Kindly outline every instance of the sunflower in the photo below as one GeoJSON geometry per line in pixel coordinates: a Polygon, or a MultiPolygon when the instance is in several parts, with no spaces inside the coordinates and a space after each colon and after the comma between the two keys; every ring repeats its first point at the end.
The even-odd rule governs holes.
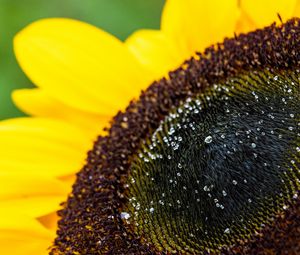
{"type": "Polygon", "coordinates": [[[79,21],[59,18],[40,20],[30,25],[16,35],[14,43],[16,57],[21,67],[38,88],[13,91],[13,100],[19,108],[32,117],[5,120],[0,123],[1,151],[1,254],[45,254],[49,252],[53,254],[161,254],[176,253],[199,254],[273,254],[286,251],[291,255],[299,252],[299,131],[299,20],[292,20],[279,26],[273,25],[251,33],[247,32],[270,25],[275,20],[282,22],[299,15],[300,1],[256,1],[250,0],[230,1],[168,0],[163,11],[160,30],[143,30],[135,32],[124,43],[103,31],[79,21]],[[69,194],[68,200],[60,206],[69,194]]]}

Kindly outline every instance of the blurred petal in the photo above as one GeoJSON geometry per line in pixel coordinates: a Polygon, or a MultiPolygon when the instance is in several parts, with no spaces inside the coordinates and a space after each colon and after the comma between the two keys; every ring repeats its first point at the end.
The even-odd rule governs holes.
{"type": "Polygon", "coordinates": [[[48,119],[36,118],[19,118],[0,122],[0,151],[1,155],[0,162],[0,168],[2,172],[13,173],[17,173],[21,175],[39,175],[55,177],[56,176],[63,176],[75,173],[83,166],[86,153],[91,146],[90,140],[86,138],[80,130],[63,122],[48,119]]]}
{"type": "Polygon", "coordinates": [[[238,5],[236,0],[215,0],[211,1],[199,0],[168,0],[164,9],[163,13],[161,26],[163,31],[173,38],[176,41],[178,41],[180,46],[188,49],[190,56],[196,51],[201,51],[205,48],[224,39],[224,37],[228,37],[232,36],[239,16],[239,12],[238,5]],[[181,41],[184,39],[186,46],[181,46],[185,43],[181,41]]]}
{"type": "Polygon", "coordinates": [[[47,250],[52,242],[54,235],[49,235],[51,234],[46,235],[41,232],[34,231],[33,229],[22,230],[22,229],[17,230],[5,229],[0,229],[0,254],[19,255],[45,255],[50,253],[47,250]]]}
{"type": "MultiPolygon", "coordinates": [[[[57,227],[57,222],[59,219],[57,212],[53,212],[46,215],[39,217],[38,216],[38,221],[44,226],[48,229],[53,230],[51,231],[56,231],[57,227]]],[[[65,200],[66,199],[62,200],[65,201],[65,200]]]]}
{"type": "Polygon", "coordinates": [[[13,199],[40,196],[55,196],[66,195],[70,191],[70,187],[66,184],[61,181],[48,177],[40,175],[31,175],[28,173],[25,175],[20,175],[16,173],[14,174],[7,172],[3,174],[3,170],[0,174],[0,183],[1,187],[0,192],[0,199],[13,199]]]}
{"type": "Polygon", "coordinates": [[[59,204],[65,199],[65,196],[39,196],[37,197],[31,197],[18,199],[14,199],[0,200],[0,208],[8,215],[14,214],[14,212],[18,212],[18,211],[22,212],[22,215],[25,215],[34,218],[51,213],[56,211],[60,208],[59,204]]]}
{"type": "Polygon", "coordinates": [[[300,17],[300,0],[297,0],[297,2],[293,13],[293,17],[300,17]]]}
{"type": "Polygon", "coordinates": [[[138,96],[141,90],[147,86],[150,81],[148,74],[143,69],[135,58],[121,41],[105,32],[91,25],[82,22],[69,19],[55,18],[37,21],[33,23],[20,32],[14,39],[15,53],[20,65],[24,71],[33,82],[52,96],[69,105],[82,110],[98,113],[103,113],[105,107],[110,112],[114,112],[125,107],[132,98],[138,96]]]}
{"type": "Polygon", "coordinates": [[[126,40],[126,44],[128,47],[137,58],[140,62],[143,65],[159,79],[167,75],[171,71],[180,66],[180,65],[184,60],[184,56],[174,41],[165,34],[160,31],[152,30],[139,30],[133,34],[126,40]]]}
{"type": "Polygon", "coordinates": [[[297,0],[266,0],[262,1],[258,0],[241,0],[241,7],[249,16],[255,23],[257,27],[263,27],[269,25],[275,21],[279,21],[278,14],[280,15],[283,22],[292,17],[296,4],[297,0]]]}
{"type": "Polygon", "coordinates": [[[13,92],[12,96],[15,104],[23,111],[28,114],[33,116],[60,119],[72,124],[83,129],[87,131],[87,135],[93,139],[103,131],[103,129],[108,123],[111,118],[106,112],[104,108],[102,108],[107,115],[99,114],[88,112],[68,106],[50,96],[46,92],[41,89],[21,89],[13,92]]]}
{"type": "Polygon", "coordinates": [[[8,232],[12,231],[16,231],[16,235],[18,231],[23,232],[31,232],[31,235],[40,238],[48,239],[54,236],[53,232],[47,229],[35,219],[28,216],[27,216],[20,211],[11,212],[9,215],[5,210],[1,210],[0,213],[0,234],[4,229],[8,232]]]}
{"type": "Polygon", "coordinates": [[[254,22],[244,10],[241,10],[241,14],[239,19],[238,20],[236,24],[236,26],[235,30],[236,34],[245,33],[252,31],[253,31],[257,28],[254,22]]]}
{"type": "Polygon", "coordinates": [[[167,0],[164,7],[162,14],[161,21],[161,31],[167,34],[172,40],[178,44],[178,46],[187,59],[190,55],[191,50],[189,49],[187,44],[188,32],[186,29],[187,23],[186,25],[185,15],[187,11],[186,1],[180,0],[167,0]]]}

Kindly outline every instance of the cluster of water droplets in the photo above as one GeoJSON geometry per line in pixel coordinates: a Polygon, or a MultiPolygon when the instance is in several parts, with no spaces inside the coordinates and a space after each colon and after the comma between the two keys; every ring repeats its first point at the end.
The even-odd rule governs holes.
{"type": "MultiPolygon", "coordinates": [[[[256,216],[261,219],[261,228],[269,221],[262,214],[265,204],[275,207],[285,205],[282,201],[289,197],[297,198],[297,190],[299,186],[300,131],[299,86],[298,79],[291,78],[287,80],[278,75],[264,74],[260,77],[243,77],[229,80],[222,84],[216,84],[203,94],[188,99],[179,107],[166,116],[152,135],[144,144],[130,170],[128,207],[125,211],[121,213],[121,218],[136,226],[139,231],[153,239],[166,235],[170,238],[164,248],[171,250],[176,242],[183,243],[194,249],[207,245],[215,248],[223,244],[214,244],[216,239],[229,243],[231,239],[220,236],[220,232],[226,235],[234,233],[233,238],[247,233],[258,226],[256,216]],[[291,185],[291,174],[294,187],[288,187],[293,193],[289,194],[286,187],[291,185]],[[260,82],[264,83],[271,88],[262,88],[260,82]],[[271,156],[285,154],[278,159],[271,156]],[[278,189],[274,194],[274,188],[278,189]]],[[[272,214],[275,209],[270,209],[266,214],[272,214]]]]}

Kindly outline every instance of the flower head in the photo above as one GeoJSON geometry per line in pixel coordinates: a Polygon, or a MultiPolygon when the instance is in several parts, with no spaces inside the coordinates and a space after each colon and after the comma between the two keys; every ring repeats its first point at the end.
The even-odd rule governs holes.
{"type": "MultiPolygon", "coordinates": [[[[82,22],[65,19],[49,19],[34,23],[18,34],[15,41],[15,52],[22,68],[39,88],[17,91],[13,95],[20,108],[34,117],[3,121],[0,136],[8,141],[2,162],[3,180],[20,188],[20,192],[6,188],[3,203],[10,211],[12,220],[3,225],[5,240],[19,240],[24,245],[23,254],[40,253],[51,244],[56,224],[55,212],[59,201],[64,201],[74,173],[81,169],[71,192],[60,213],[57,235],[51,254],[127,254],[193,253],[254,254],[287,250],[291,253],[299,251],[299,122],[299,20],[294,19],[278,26],[274,25],[221,42],[226,37],[270,24],[278,12],[283,21],[295,15],[296,1],[290,1],[255,10],[252,1],[192,1],[168,0],[163,14],[161,31],[137,31],[124,44],[104,32],[82,22]],[[110,127],[105,131],[100,130],[118,110],[122,110],[112,119],[110,127]],[[15,208],[22,208],[22,212],[16,212],[15,208]],[[89,148],[86,164],[84,159],[89,148]],[[261,18],[261,9],[265,15],[261,18]]],[[[268,3],[255,3],[263,6],[268,3]]]]}

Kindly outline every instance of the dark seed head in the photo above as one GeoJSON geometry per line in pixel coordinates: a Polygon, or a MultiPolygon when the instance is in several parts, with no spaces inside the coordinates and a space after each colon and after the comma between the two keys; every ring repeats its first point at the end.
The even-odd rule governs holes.
{"type": "Polygon", "coordinates": [[[233,245],[239,240],[246,239],[254,233],[259,231],[287,207],[286,201],[290,201],[296,196],[300,186],[299,162],[297,156],[300,111],[299,88],[299,75],[297,71],[284,71],[282,75],[269,72],[257,72],[253,71],[230,79],[226,83],[215,84],[193,98],[188,98],[182,105],[171,112],[162,122],[134,159],[129,170],[128,191],[129,202],[126,207],[126,223],[133,226],[136,232],[161,250],[174,251],[204,252],[209,250],[214,251],[233,245]]]}
{"type": "Polygon", "coordinates": [[[300,28],[297,20],[292,20],[279,27],[273,26],[231,39],[226,39],[224,43],[208,49],[196,59],[189,60],[181,68],[170,74],[170,79],[164,79],[151,85],[136,102],[131,102],[126,111],[115,116],[107,137],[99,137],[88,157],[87,165],[79,172],[72,193],[60,214],[59,231],[51,254],[167,254],[171,253],[190,254],[300,254],[299,172],[300,166],[300,101],[299,72],[300,28]]]}

